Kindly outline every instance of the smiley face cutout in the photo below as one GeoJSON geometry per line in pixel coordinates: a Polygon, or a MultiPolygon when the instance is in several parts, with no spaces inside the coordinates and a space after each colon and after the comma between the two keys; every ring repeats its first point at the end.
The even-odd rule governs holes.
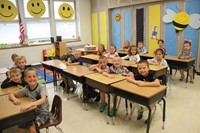
{"type": "Polygon", "coordinates": [[[15,5],[10,1],[6,0],[0,0],[0,20],[5,21],[13,21],[17,15],[17,9],[15,5]]]}
{"type": "Polygon", "coordinates": [[[46,9],[45,5],[42,0],[29,0],[27,4],[27,9],[29,13],[32,17],[39,18],[45,13],[46,9]]]}
{"type": "Polygon", "coordinates": [[[64,4],[61,4],[58,10],[58,13],[61,18],[61,19],[66,20],[71,20],[74,14],[74,10],[73,10],[72,6],[66,3],[62,3],[64,4]]]}

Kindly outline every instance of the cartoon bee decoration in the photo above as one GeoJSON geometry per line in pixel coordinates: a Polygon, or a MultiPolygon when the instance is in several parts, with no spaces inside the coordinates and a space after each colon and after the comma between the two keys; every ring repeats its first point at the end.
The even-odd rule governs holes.
{"type": "Polygon", "coordinates": [[[190,14],[190,15],[187,13],[183,11],[176,14],[173,10],[169,9],[166,9],[166,12],[167,14],[163,16],[162,20],[166,23],[170,23],[173,22],[174,27],[176,31],[176,33],[179,31],[184,30],[188,25],[195,29],[198,29],[200,26],[200,14],[190,14]]]}

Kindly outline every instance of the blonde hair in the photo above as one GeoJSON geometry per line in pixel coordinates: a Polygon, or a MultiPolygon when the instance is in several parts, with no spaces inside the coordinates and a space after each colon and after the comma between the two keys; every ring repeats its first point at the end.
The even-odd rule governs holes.
{"type": "Polygon", "coordinates": [[[27,68],[24,72],[24,77],[26,77],[28,72],[30,71],[34,71],[38,77],[38,73],[36,69],[31,67],[29,68],[27,68]]]}
{"type": "Polygon", "coordinates": [[[25,56],[20,56],[16,59],[19,61],[20,60],[24,60],[26,63],[26,59],[25,56]]]}
{"type": "Polygon", "coordinates": [[[16,67],[12,67],[9,71],[9,74],[19,72],[21,75],[21,70],[20,69],[16,67]]]}

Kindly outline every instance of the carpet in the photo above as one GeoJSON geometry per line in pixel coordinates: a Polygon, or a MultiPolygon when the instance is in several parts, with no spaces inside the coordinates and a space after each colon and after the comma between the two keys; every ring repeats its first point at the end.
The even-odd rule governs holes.
{"type": "MultiPolygon", "coordinates": [[[[36,68],[36,69],[38,73],[38,83],[45,83],[44,76],[44,68],[41,66],[37,67],[36,68]]],[[[50,83],[53,82],[53,72],[49,70],[46,69],[46,83],[50,83]]],[[[61,79],[59,78],[61,77],[57,77],[57,80],[61,79]]]]}

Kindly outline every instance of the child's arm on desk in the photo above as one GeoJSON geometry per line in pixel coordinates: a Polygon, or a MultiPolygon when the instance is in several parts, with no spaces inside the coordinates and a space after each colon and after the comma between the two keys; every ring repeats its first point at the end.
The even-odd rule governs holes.
{"type": "Polygon", "coordinates": [[[47,95],[46,97],[46,95],[42,95],[41,98],[36,101],[35,101],[28,105],[24,107],[20,107],[22,108],[19,110],[24,111],[32,107],[40,105],[45,103],[47,95]]]}
{"type": "Polygon", "coordinates": [[[21,104],[21,102],[17,97],[17,93],[11,93],[9,94],[9,98],[12,102],[13,101],[14,104],[17,105],[21,104]]]}
{"type": "Polygon", "coordinates": [[[160,83],[158,79],[156,79],[152,82],[147,82],[133,79],[135,78],[133,77],[129,77],[128,76],[127,81],[135,84],[142,87],[156,87],[160,86],[160,83]]]}
{"type": "Polygon", "coordinates": [[[80,65],[80,63],[78,62],[70,63],[72,62],[66,62],[66,65],[69,66],[80,65]]]}
{"type": "Polygon", "coordinates": [[[109,73],[105,72],[102,73],[102,74],[107,77],[112,78],[114,78],[114,75],[110,75],[109,73]]]}

